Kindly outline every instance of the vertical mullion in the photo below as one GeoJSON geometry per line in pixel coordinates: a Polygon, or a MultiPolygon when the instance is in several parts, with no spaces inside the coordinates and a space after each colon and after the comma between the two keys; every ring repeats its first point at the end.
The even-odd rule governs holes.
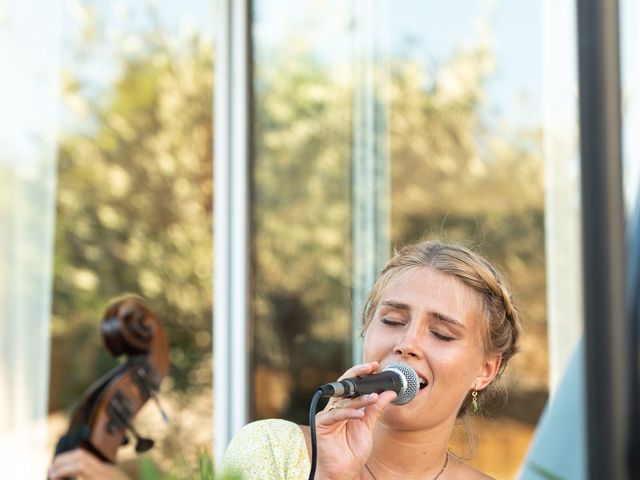
{"type": "Polygon", "coordinates": [[[233,264],[231,269],[232,293],[231,301],[232,309],[228,317],[231,321],[231,341],[232,349],[230,353],[231,395],[231,433],[234,434],[248,422],[249,376],[248,349],[248,304],[249,300],[248,277],[248,259],[249,255],[248,230],[249,221],[248,188],[248,146],[249,140],[248,93],[249,89],[248,58],[249,0],[233,1],[233,42],[232,55],[233,75],[230,92],[233,97],[232,109],[230,113],[232,120],[232,182],[233,188],[231,210],[232,247],[231,256],[233,264]]]}
{"type": "Polygon", "coordinates": [[[625,267],[624,218],[621,155],[621,135],[618,5],[616,0],[578,0],[578,35],[582,196],[582,205],[586,366],[586,384],[589,478],[629,479],[625,454],[627,450],[629,377],[630,360],[628,356],[624,293],[625,267]]]}
{"type": "Polygon", "coordinates": [[[248,68],[249,10],[249,1],[220,0],[215,70],[215,178],[214,220],[215,236],[214,266],[215,274],[214,297],[214,417],[215,459],[219,462],[231,438],[248,420],[249,375],[248,368],[248,231],[248,155],[249,129],[248,102],[249,80],[248,68]]]}
{"type": "Polygon", "coordinates": [[[229,410],[229,401],[227,390],[229,383],[228,367],[229,311],[229,285],[228,278],[230,270],[230,240],[228,232],[230,198],[229,179],[230,156],[229,101],[230,80],[229,72],[231,53],[230,27],[231,15],[229,1],[221,0],[219,4],[219,14],[216,45],[215,71],[214,150],[214,255],[214,317],[213,321],[214,339],[214,366],[213,370],[214,382],[214,431],[216,464],[220,462],[224,450],[230,439],[229,410]]]}

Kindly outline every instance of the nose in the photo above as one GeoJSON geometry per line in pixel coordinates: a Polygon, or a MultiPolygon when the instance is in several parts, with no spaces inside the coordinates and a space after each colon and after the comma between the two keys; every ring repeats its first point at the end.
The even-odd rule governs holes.
{"type": "Polygon", "coordinates": [[[420,338],[420,333],[417,328],[410,328],[405,331],[403,335],[399,337],[394,348],[394,354],[404,358],[415,358],[417,359],[422,357],[422,352],[420,338]]]}

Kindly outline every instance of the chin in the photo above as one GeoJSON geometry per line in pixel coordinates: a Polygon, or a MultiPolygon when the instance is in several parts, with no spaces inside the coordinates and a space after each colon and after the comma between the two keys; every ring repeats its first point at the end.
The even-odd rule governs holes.
{"type": "Polygon", "coordinates": [[[417,419],[423,419],[420,410],[416,405],[412,405],[413,402],[409,402],[408,404],[400,405],[389,404],[384,410],[380,418],[382,422],[390,427],[403,430],[414,430],[417,426],[417,419]]]}

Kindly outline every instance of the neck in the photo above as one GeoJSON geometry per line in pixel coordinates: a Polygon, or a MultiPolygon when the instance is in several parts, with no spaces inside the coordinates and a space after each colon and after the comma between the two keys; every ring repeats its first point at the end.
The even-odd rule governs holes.
{"type": "Polygon", "coordinates": [[[441,470],[447,457],[447,447],[454,425],[442,424],[428,430],[414,431],[405,431],[394,429],[378,421],[373,433],[373,448],[367,464],[375,475],[378,480],[399,478],[408,479],[414,478],[423,480],[434,478],[441,470]]]}

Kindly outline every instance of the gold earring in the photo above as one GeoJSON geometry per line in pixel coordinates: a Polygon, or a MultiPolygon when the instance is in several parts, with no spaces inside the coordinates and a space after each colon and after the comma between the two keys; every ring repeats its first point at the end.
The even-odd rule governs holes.
{"type": "Polygon", "coordinates": [[[474,413],[478,413],[479,409],[479,406],[477,398],[478,394],[478,391],[474,389],[472,392],[472,409],[474,413]]]}

